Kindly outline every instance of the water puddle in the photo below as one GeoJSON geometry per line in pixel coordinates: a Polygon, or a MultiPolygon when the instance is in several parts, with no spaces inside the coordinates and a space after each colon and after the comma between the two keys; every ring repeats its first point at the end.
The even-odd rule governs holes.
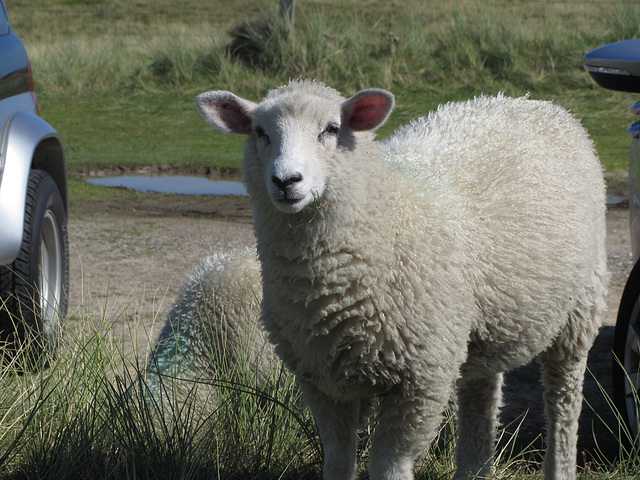
{"type": "Polygon", "coordinates": [[[214,181],[204,177],[188,176],[118,176],[116,177],[98,177],[85,179],[90,184],[108,187],[116,187],[127,188],[143,192],[167,193],[174,194],[197,195],[247,195],[246,191],[243,184],[239,182],[227,181],[214,181]]]}
{"type": "Polygon", "coordinates": [[[616,207],[621,208],[627,208],[628,206],[629,200],[627,196],[607,191],[607,206],[614,208],[616,207]]]}

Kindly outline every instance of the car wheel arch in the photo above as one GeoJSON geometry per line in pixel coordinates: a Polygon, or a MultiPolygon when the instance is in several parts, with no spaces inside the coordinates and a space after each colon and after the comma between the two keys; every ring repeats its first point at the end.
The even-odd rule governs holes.
{"type": "MultiPolygon", "coordinates": [[[[56,130],[35,113],[23,112],[12,117],[5,130],[2,155],[4,160],[0,181],[0,205],[15,205],[16,201],[25,202],[30,171],[36,169],[45,171],[54,179],[62,197],[67,216],[69,212],[69,200],[66,159],[61,139],[56,130]]],[[[0,264],[9,263],[18,254],[22,240],[24,213],[23,209],[5,210],[0,208],[0,222],[3,226],[3,241],[0,247],[0,264]]]]}

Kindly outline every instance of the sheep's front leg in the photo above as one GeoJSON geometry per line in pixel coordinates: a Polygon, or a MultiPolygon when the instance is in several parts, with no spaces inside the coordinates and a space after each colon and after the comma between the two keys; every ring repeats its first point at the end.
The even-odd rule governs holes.
{"type": "Polygon", "coordinates": [[[305,399],[317,423],[324,450],[323,473],[323,480],[352,480],[356,475],[357,431],[359,425],[360,407],[360,401],[344,402],[338,402],[330,398],[309,383],[298,381],[305,399]]]}
{"type": "Polygon", "coordinates": [[[496,441],[496,432],[498,424],[498,415],[501,402],[502,374],[469,380],[461,379],[458,391],[458,436],[456,448],[456,462],[457,470],[454,478],[466,478],[485,477],[491,473],[493,465],[493,458],[496,441]]]}
{"type": "Polygon", "coordinates": [[[404,396],[400,394],[393,395],[389,394],[383,398],[377,419],[377,424],[370,455],[369,471],[371,480],[412,480],[414,476],[414,464],[416,457],[421,454],[430,443],[437,433],[443,417],[442,413],[446,404],[446,397],[439,399],[426,392],[422,392],[409,396],[404,396]]]}

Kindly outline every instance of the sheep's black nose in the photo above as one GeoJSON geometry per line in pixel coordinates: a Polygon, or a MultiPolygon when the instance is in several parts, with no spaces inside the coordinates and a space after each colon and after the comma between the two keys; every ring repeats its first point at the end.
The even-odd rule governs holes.
{"type": "Polygon", "coordinates": [[[287,187],[295,183],[299,182],[303,180],[303,175],[298,172],[297,173],[288,177],[284,179],[279,178],[278,176],[274,175],[271,178],[272,181],[279,189],[284,191],[287,187]]]}

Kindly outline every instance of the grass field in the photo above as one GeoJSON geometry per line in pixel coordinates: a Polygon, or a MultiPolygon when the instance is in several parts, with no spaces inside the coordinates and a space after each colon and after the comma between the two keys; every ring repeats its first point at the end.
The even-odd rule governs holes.
{"type": "Polygon", "coordinates": [[[349,96],[364,87],[384,87],[395,93],[399,105],[380,135],[384,136],[409,119],[434,109],[439,103],[503,91],[511,95],[524,95],[557,101],[579,115],[595,140],[607,171],[626,169],[626,127],[633,119],[627,109],[635,99],[632,95],[608,92],[594,85],[582,68],[582,57],[588,50],[613,41],[640,36],[640,8],[635,1],[602,2],[476,1],[441,2],[362,0],[357,2],[299,1],[294,34],[290,34],[278,17],[276,0],[222,2],[204,0],[129,2],[125,0],[7,1],[15,31],[23,38],[31,55],[42,115],[61,131],[69,151],[69,163],[73,169],[166,164],[189,170],[205,167],[240,168],[241,140],[212,132],[196,114],[192,100],[196,94],[209,89],[228,89],[258,101],[268,89],[300,76],[322,80],[349,96]],[[229,31],[248,19],[254,26],[244,33],[244,54],[236,60],[228,53],[229,31]]]}
{"type": "MultiPolygon", "coordinates": [[[[592,135],[608,173],[626,170],[628,140],[624,129],[633,119],[628,108],[638,98],[597,88],[582,68],[582,57],[589,49],[618,40],[640,37],[640,4],[635,0],[607,2],[360,0],[299,0],[293,33],[279,20],[276,0],[138,0],[5,0],[14,29],[24,41],[31,56],[41,114],[63,134],[71,170],[77,174],[100,169],[128,169],[157,165],[189,172],[240,168],[243,140],[213,132],[194,110],[193,96],[208,89],[228,89],[258,101],[270,88],[300,76],[322,80],[349,96],[364,87],[386,87],[397,96],[397,108],[379,136],[389,135],[397,126],[446,102],[500,92],[553,100],[574,111],[592,135]],[[247,20],[238,56],[229,54],[230,31],[247,20]]],[[[226,384],[207,418],[201,418],[187,407],[166,411],[162,417],[145,401],[137,376],[147,352],[147,345],[129,351],[111,331],[114,318],[82,319],[78,328],[67,333],[60,353],[49,369],[33,375],[17,375],[10,367],[0,371],[0,479],[51,478],[212,478],[237,479],[318,478],[321,452],[311,419],[290,383],[266,397],[245,385],[226,384]]],[[[447,478],[452,470],[452,443],[444,441],[437,444],[418,470],[418,478],[447,478]]],[[[525,461],[531,454],[506,450],[502,454],[499,475],[505,478],[541,478],[535,464],[525,461]]],[[[619,463],[586,466],[580,478],[636,479],[639,460],[623,458],[619,463]]],[[[95,195],[95,190],[74,180],[71,193],[77,197],[95,195]]],[[[368,438],[364,431],[360,456],[367,456],[368,438]]]]}

